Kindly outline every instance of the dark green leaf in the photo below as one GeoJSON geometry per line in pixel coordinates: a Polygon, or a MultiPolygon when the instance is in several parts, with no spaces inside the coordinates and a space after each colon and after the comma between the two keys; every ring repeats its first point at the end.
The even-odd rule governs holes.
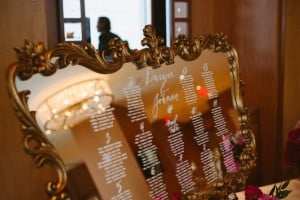
{"type": "Polygon", "coordinates": [[[276,185],[274,185],[269,193],[269,195],[273,195],[274,191],[275,191],[276,185]]]}
{"type": "Polygon", "coordinates": [[[282,190],[282,192],[281,190],[277,196],[279,199],[283,199],[288,196],[288,194],[292,191],[290,190],[282,190]]]}
{"type": "Polygon", "coordinates": [[[286,180],[288,181],[284,182],[280,188],[280,189],[284,189],[288,187],[290,180],[286,180]]]}

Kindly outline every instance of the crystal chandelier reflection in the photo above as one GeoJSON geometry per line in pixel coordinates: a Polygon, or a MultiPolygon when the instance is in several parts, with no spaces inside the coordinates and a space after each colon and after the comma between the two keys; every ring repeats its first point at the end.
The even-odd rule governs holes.
{"type": "Polygon", "coordinates": [[[110,88],[105,80],[101,79],[92,79],[79,82],[68,86],[56,92],[41,102],[41,103],[37,108],[37,115],[39,119],[41,124],[43,124],[45,131],[49,134],[53,131],[67,129],[82,121],[86,119],[90,116],[104,112],[106,107],[109,106],[113,99],[110,88]]]}

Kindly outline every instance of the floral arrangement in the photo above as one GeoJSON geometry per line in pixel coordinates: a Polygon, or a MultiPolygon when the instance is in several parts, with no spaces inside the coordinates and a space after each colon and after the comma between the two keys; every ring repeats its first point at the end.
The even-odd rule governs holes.
{"type": "Polygon", "coordinates": [[[245,194],[246,200],[277,200],[286,198],[291,191],[286,189],[287,188],[289,184],[289,179],[288,181],[281,183],[278,187],[276,184],[274,185],[269,193],[270,194],[264,194],[259,188],[259,187],[251,185],[246,186],[245,190],[245,194]]]}
{"type": "MultiPolygon", "coordinates": [[[[289,165],[291,170],[295,169],[296,167],[297,172],[300,173],[300,119],[293,128],[288,134],[289,134],[284,153],[284,160],[287,165],[289,165]]],[[[286,181],[278,186],[274,185],[269,194],[265,194],[256,186],[251,185],[247,186],[246,185],[245,192],[246,200],[274,200],[283,199],[288,196],[288,195],[291,191],[286,189],[289,184],[289,181],[286,181]]]]}

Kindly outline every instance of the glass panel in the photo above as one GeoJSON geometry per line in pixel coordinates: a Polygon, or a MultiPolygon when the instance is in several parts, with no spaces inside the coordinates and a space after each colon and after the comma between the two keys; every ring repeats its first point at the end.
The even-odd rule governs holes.
{"type": "Polygon", "coordinates": [[[80,0],[63,0],[63,17],[66,18],[81,18],[81,11],[80,0]]]}
{"type": "Polygon", "coordinates": [[[91,35],[91,43],[96,47],[98,47],[99,41],[99,33],[97,29],[97,22],[99,17],[104,16],[108,17],[110,19],[111,27],[111,32],[117,34],[121,39],[126,41],[130,44],[130,48],[137,48],[139,49],[143,47],[140,41],[144,38],[140,30],[147,24],[151,24],[151,0],[131,0],[127,1],[113,0],[106,1],[102,0],[89,0],[85,2],[85,15],[90,19],[91,35]]]}
{"type": "Polygon", "coordinates": [[[82,24],[79,22],[71,23],[73,22],[66,22],[68,23],[64,23],[64,28],[65,34],[64,32],[65,41],[82,41],[82,24]]]}
{"type": "Polygon", "coordinates": [[[174,30],[175,34],[175,37],[179,37],[177,36],[181,34],[188,35],[188,23],[186,22],[175,22],[175,32],[174,30]]]}
{"type": "Polygon", "coordinates": [[[175,2],[174,5],[174,17],[177,18],[187,18],[188,16],[188,6],[187,2],[175,2]]]}

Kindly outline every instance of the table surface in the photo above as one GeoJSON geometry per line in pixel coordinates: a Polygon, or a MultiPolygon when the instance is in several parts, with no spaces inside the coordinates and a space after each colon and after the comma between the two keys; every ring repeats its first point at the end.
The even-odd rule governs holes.
{"type": "MultiPolygon", "coordinates": [[[[287,190],[291,190],[291,193],[283,200],[300,200],[300,179],[292,179],[289,184],[287,188],[287,190]]],[[[268,185],[260,187],[260,188],[264,194],[268,194],[271,190],[274,185],[275,184],[271,184],[269,185],[268,185]]],[[[239,200],[245,200],[244,191],[243,191],[241,192],[236,193],[239,200]]],[[[276,185],[280,185],[280,181],[279,183],[276,183],[276,185]]]]}

